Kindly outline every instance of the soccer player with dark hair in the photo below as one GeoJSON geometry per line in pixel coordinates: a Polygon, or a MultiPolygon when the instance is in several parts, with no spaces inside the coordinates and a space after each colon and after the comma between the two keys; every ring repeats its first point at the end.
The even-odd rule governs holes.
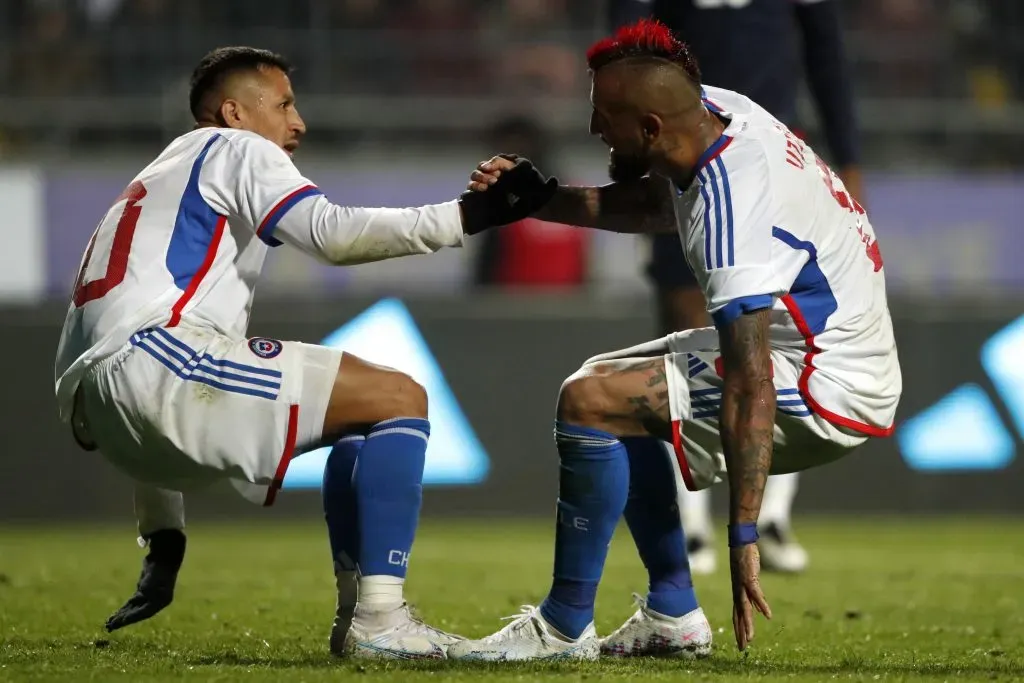
{"type": "Polygon", "coordinates": [[[557,401],[555,435],[560,464],[553,581],[545,600],[490,637],[451,645],[448,657],[490,660],[597,658],[599,651],[612,656],[701,656],[709,653],[713,634],[695,594],[676,502],[676,488],[661,444],[671,443],[686,488],[697,491],[727,480],[729,493],[729,539],[734,631],[738,647],[743,650],[754,636],[754,611],[772,614],[759,583],[758,522],[767,475],[800,471],[844,457],[870,438],[890,436],[903,385],[887,301],[882,259],[868,215],[829,166],[786,126],[743,94],[702,84],[694,55],[660,23],[643,20],[594,45],[587,56],[592,75],[590,130],[610,147],[612,183],[599,187],[559,187],[549,200],[551,180],[519,159],[494,157],[472,173],[469,190],[485,194],[495,190],[544,207],[534,215],[545,220],[625,233],[676,233],[708,306],[715,326],[674,332],[659,339],[591,358],[563,382],[557,401]],[[623,514],[648,573],[649,591],[632,617],[601,641],[593,624],[596,592],[613,532],[623,514]]]}
{"type": "MultiPolygon", "coordinates": [[[[412,617],[402,592],[420,511],[425,453],[430,431],[425,390],[409,376],[336,349],[247,335],[255,286],[270,248],[286,244],[328,264],[344,266],[462,246],[466,235],[523,219],[541,204],[500,193],[467,193],[458,200],[415,208],[355,208],[336,205],[298,171],[291,158],[306,130],[295,102],[285,58],[251,47],[227,47],[210,52],[194,71],[189,101],[196,127],[174,140],[136,176],[100,221],[85,252],[60,340],[54,373],[59,414],[83,449],[97,450],[135,482],[135,508],[141,540],[149,548],[135,594],[105,624],[112,631],[152,617],[170,604],[185,553],[183,493],[226,479],[253,502],[271,506],[294,456],[331,445],[323,483],[323,502],[338,590],[337,615],[329,638],[332,653],[357,657],[409,659],[445,657],[445,648],[458,639],[412,617]]],[[[511,174],[532,172],[526,163],[511,174]]]]}

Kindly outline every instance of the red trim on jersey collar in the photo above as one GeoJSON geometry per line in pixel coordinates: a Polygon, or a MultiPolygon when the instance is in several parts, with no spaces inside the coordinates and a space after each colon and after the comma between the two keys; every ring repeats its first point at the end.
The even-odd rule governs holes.
{"type": "Polygon", "coordinates": [[[693,171],[694,177],[704,168],[722,153],[731,143],[735,139],[731,136],[727,135],[724,133],[710,146],[706,149],[698,159],[693,171]]]}

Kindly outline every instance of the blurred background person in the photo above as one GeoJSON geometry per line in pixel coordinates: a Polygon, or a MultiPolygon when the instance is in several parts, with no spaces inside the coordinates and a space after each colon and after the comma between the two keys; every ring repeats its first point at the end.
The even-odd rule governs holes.
{"type": "MultiPolygon", "coordinates": [[[[666,23],[694,51],[705,83],[743,93],[799,134],[797,98],[801,61],[823,125],[832,163],[853,196],[863,202],[857,134],[852,88],[844,51],[837,0],[614,0],[609,7],[609,23],[614,27],[645,15],[666,23]]],[[[650,238],[651,256],[646,273],[655,287],[660,334],[711,325],[702,294],[684,257],[678,236],[669,234],[650,238]]],[[[791,513],[799,476],[795,473],[770,477],[759,520],[761,559],[764,569],[798,573],[806,568],[809,558],[791,530],[791,513]]],[[[710,573],[716,568],[711,517],[711,491],[681,492],[681,510],[687,535],[691,567],[695,573],[710,573]]]]}
{"type": "MultiPolygon", "coordinates": [[[[476,284],[514,288],[529,287],[574,289],[584,284],[587,274],[589,232],[568,226],[528,218],[501,229],[482,234],[475,269],[476,284]]],[[[494,153],[512,153],[528,157],[547,172],[548,167],[557,174],[557,165],[553,159],[550,137],[533,118],[525,116],[513,116],[499,121],[485,136],[486,149],[494,153]]]]}

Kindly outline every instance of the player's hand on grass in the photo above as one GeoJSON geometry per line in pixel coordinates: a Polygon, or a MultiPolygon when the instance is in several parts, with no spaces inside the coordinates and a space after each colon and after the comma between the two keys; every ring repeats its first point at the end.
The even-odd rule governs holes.
{"type": "Polygon", "coordinates": [[[558,179],[545,177],[528,158],[511,155],[501,155],[481,163],[472,174],[467,189],[459,198],[463,215],[464,229],[467,234],[474,234],[488,228],[513,223],[529,216],[541,209],[554,195],[558,186],[558,179]]]}
{"type": "Polygon", "coordinates": [[[149,543],[149,551],[143,562],[142,572],[134,595],[116,612],[108,618],[105,627],[110,632],[152,617],[172,603],[178,573],[183,561],[186,543],[185,535],[181,530],[159,530],[146,537],[149,543]]]}
{"type": "Polygon", "coordinates": [[[733,623],[738,649],[743,652],[754,637],[754,609],[767,618],[771,619],[771,610],[764,596],[759,580],[760,563],[758,547],[754,542],[730,549],[730,561],[733,601],[733,623]]]}

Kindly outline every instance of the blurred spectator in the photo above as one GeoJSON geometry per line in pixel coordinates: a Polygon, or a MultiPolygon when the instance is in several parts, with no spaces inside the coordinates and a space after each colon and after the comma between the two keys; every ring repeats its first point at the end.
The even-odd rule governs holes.
{"type": "Polygon", "coordinates": [[[961,70],[947,68],[957,63],[949,31],[944,29],[944,17],[933,0],[865,0],[852,7],[851,26],[859,31],[859,52],[865,58],[851,61],[857,66],[858,82],[867,81],[873,85],[872,92],[877,95],[902,97],[945,96],[951,88],[962,89],[962,83],[949,77],[961,70]]]}
{"type": "Polygon", "coordinates": [[[572,26],[567,10],[566,0],[506,0],[502,3],[493,3],[486,46],[496,48],[500,54],[498,65],[499,81],[503,94],[580,95],[576,91],[585,73],[583,46],[574,46],[572,26]]]}
{"type": "Polygon", "coordinates": [[[17,94],[32,96],[57,96],[72,93],[82,93],[91,89],[90,79],[94,78],[93,55],[86,42],[75,35],[76,16],[64,3],[52,1],[23,5],[20,13],[27,29],[17,32],[11,41],[12,49],[6,67],[5,90],[17,94]]]}
{"type": "MultiPolygon", "coordinates": [[[[481,245],[476,270],[476,282],[481,285],[494,285],[504,287],[525,287],[566,288],[577,287],[585,282],[588,256],[589,232],[581,229],[537,220],[530,218],[501,228],[487,231],[480,236],[481,245]]],[[[486,139],[488,154],[513,153],[527,157],[547,173],[557,175],[557,170],[552,163],[549,137],[534,120],[524,117],[512,117],[501,121],[490,131],[486,139]]]]}
{"type": "Polygon", "coordinates": [[[487,63],[484,53],[479,50],[479,28],[478,3],[464,0],[410,0],[410,5],[398,14],[395,27],[400,31],[399,40],[385,46],[381,51],[387,53],[397,49],[404,58],[410,76],[404,86],[417,92],[430,92],[440,94],[473,94],[479,91],[487,63]]]}
{"type": "Polygon", "coordinates": [[[333,33],[325,45],[331,70],[327,76],[332,91],[381,95],[395,92],[403,86],[401,80],[402,66],[407,61],[403,53],[404,46],[397,46],[397,34],[392,31],[394,19],[392,4],[384,0],[313,0],[313,14],[316,29],[324,29],[333,33]],[[391,50],[381,51],[385,46],[393,46],[391,50]]]}
{"type": "Polygon", "coordinates": [[[161,92],[169,82],[181,77],[179,65],[182,58],[180,45],[184,23],[183,4],[172,0],[126,0],[114,13],[104,33],[106,47],[104,71],[110,87],[118,94],[148,94],[161,92]]]}
{"type": "MultiPolygon", "coordinates": [[[[571,106],[585,106],[587,79],[583,56],[587,45],[605,32],[609,0],[0,0],[0,96],[97,97],[112,95],[134,97],[145,111],[172,110],[180,103],[176,93],[201,55],[217,45],[252,44],[283,52],[296,66],[294,81],[321,140],[393,142],[405,132],[360,116],[358,126],[332,119],[332,106],[345,107],[347,98],[366,111],[411,107],[416,98],[431,99],[430,113],[409,112],[410,122],[433,130],[447,142],[478,135],[479,122],[465,114],[464,101],[450,103],[464,115],[446,116],[446,96],[479,100],[496,97],[558,112],[559,130],[580,140],[586,121],[565,116],[571,106]]],[[[861,0],[843,3],[851,63],[863,103],[866,155],[880,163],[1021,165],[1024,135],[1015,109],[1024,93],[1024,0],[861,0]],[[983,146],[964,119],[986,109],[994,118],[983,146]],[[886,120],[897,113],[920,124],[892,126],[886,120]]],[[[39,130],[60,144],[79,144],[100,133],[122,140],[163,139],[167,115],[129,117],[128,131],[121,116],[96,121],[70,100],[37,118],[5,102],[0,120],[11,139],[40,140],[39,130]]],[[[701,6],[746,6],[737,0],[700,0],[701,6]]],[[[657,0],[675,8],[694,7],[697,0],[657,0]]],[[[648,12],[654,0],[629,0],[637,8],[648,12]]],[[[790,0],[747,0],[764,5],[790,0]]]]}

